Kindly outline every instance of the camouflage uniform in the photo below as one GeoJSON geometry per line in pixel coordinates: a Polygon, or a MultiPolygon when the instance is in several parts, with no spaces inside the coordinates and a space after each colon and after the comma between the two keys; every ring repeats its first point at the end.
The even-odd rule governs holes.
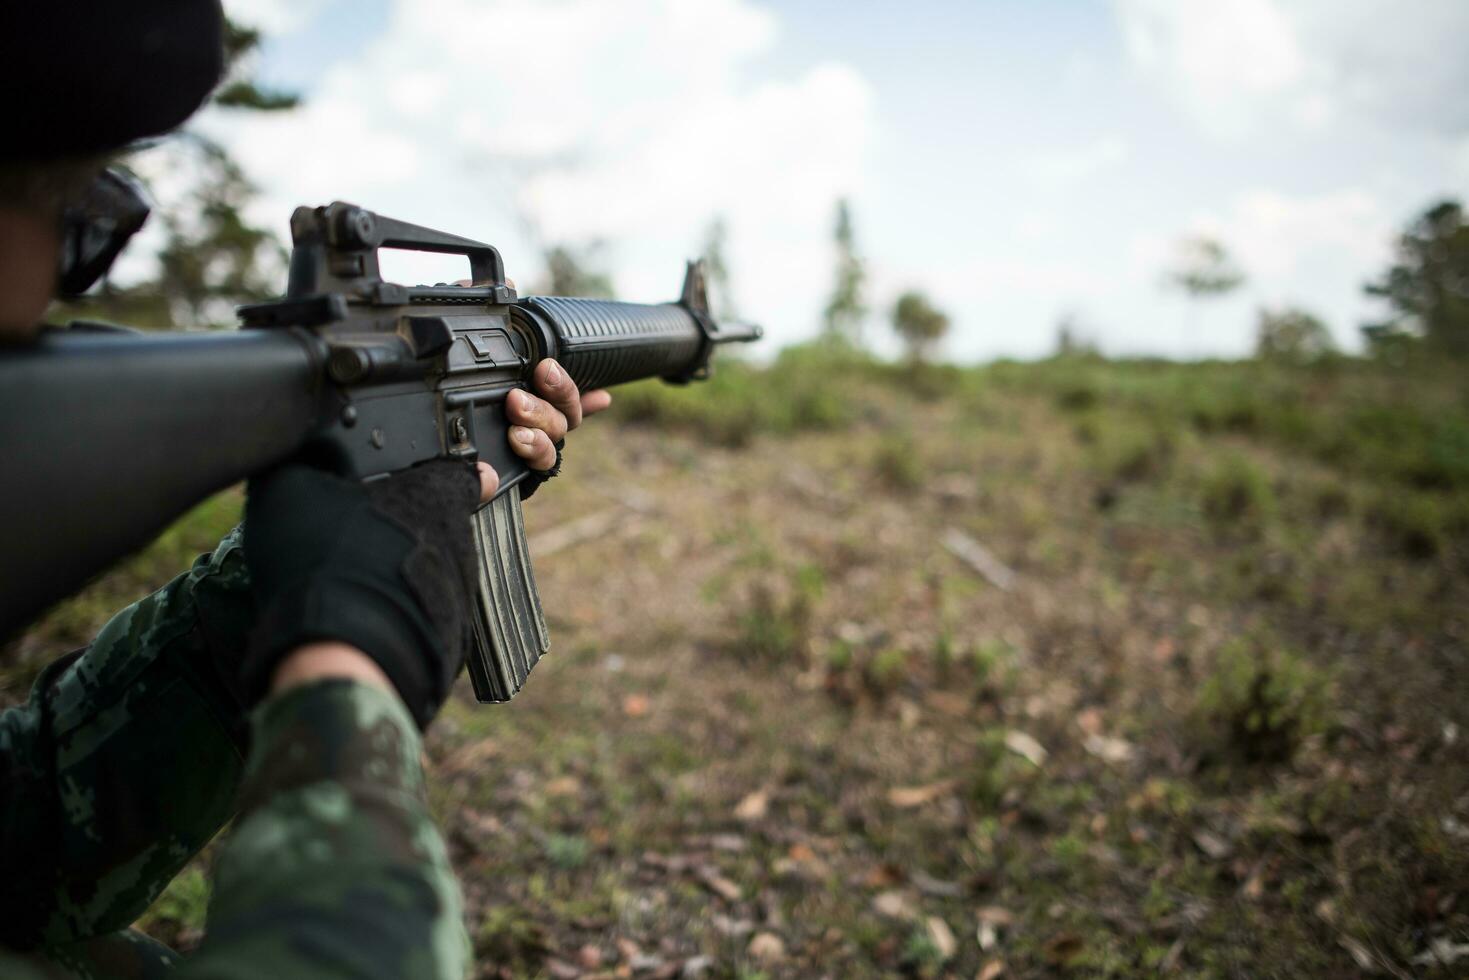
{"type": "Polygon", "coordinates": [[[469,963],[459,898],[444,844],[425,807],[419,731],[395,695],[346,680],[302,686],[259,706],[245,731],[244,715],[217,663],[237,650],[252,615],[238,530],[168,586],[115,615],[84,654],[53,663],[39,676],[27,705],[0,714],[0,976],[7,978],[98,977],[460,978],[469,963]],[[238,803],[239,819],[216,864],[207,934],[196,954],[185,959],[128,927],[233,814],[238,803]]]}

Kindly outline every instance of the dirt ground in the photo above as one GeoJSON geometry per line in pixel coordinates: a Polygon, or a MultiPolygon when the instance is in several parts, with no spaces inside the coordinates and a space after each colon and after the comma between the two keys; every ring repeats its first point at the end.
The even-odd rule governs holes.
{"type": "MultiPolygon", "coordinates": [[[[1172,436],[1118,458],[1109,440],[1133,415],[1080,415],[1052,397],[1005,389],[922,399],[897,389],[874,395],[850,427],[757,435],[739,449],[707,445],[697,434],[597,419],[571,441],[565,473],[526,507],[553,649],[512,704],[475,706],[466,681],[428,739],[432,797],[461,874],[482,977],[879,977],[1464,975],[1469,965],[1469,719],[1464,662],[1468,593],[1460,544],[1426,557],[1389,549],[1338,469],[1228,432],[1172,436]]],[[[187,945],[201,924],[208,877],[195,870],[144,921],[154,933],[187,945]]],[[[22,645],[33,661],[66,638],[55,621],[22,645]]],[[[96,612],[59,620],[83,633],[96,612]]]]}

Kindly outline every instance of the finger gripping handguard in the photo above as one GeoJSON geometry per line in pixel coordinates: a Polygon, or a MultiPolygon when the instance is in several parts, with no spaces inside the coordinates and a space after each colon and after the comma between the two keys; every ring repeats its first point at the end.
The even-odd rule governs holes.
{"type": "Polygon", "coordinates": [[[487,461],[501,477],[497,494],[472,520],[476,559],[464,585],[472,625],[468,668],[479,701],[505,701],[518,692],[550,642],[527,544],[520,502],[547,478],[508,449],[505,398],[512,389],[529,387],[535,366],[542,358],[555,357],[582,391],[658,376],[677,383],[707,376],[711,354],[720,343],[758,339],[757,326],[718,323],[709,312],[702,264],[689,263],[680,298],[667,304],[639,304],[571,297],[518,296],[506,281],[498,251],[486,244],[397,221],[339,202],[324,208],[299,208],[291,220],[294,243],[289,292],[282,301],[241,308],[245,326],[264,329],[301,328],[325,365],[327,411],[312,439],[346,470],[370,480],[436,457],[487,461]],[[403,286],[382,281],[376,254],[380,246],[461,254],[471,261],[472,286],[403,286]]]}

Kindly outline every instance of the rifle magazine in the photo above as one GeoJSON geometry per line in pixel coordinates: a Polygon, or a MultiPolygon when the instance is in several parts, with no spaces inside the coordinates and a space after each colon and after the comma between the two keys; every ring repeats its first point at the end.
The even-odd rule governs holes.
{"type": "Polygon", "coordinates": [[[480,703],[506,702],[521,690],[529,673],[549,647],[549,635],[537,590],[525,532],[519,491],[514,488],[501,494],[475,514],[473,524],[480,559],[475,599],[474,633],[475,647],[467,661],[476,697],[480,703]]]}

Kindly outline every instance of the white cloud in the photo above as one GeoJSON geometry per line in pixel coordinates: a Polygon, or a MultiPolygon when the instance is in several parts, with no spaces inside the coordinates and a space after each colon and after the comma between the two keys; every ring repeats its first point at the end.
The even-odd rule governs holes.
{"type": "Polygon", "coordinates": [[[1462,40],[1469,32],[1469,5],[1460,0],[1276,0],[1113,0],[1131,60],[1212,135],[1232,140],[1276,125],[1317,130],[1342,120],[1369,118],[1388,128],[1410,128],[1442,134],[1469,131],[1469,102],[1451,95],[1469,88],[1469,61],[1461,56],[1462,40]]]}
{"type": "Polygon", "coordinates": [[[1051,150],[1035,154],[1026,161],[1025,172],[1031,179],[1054,188],[1065,188],[1078,184],[1099,173],[1127,162],[1131,155],[1129,144],[1118,136],[1106,136],[1078,146],[1051,150]]]}
{"type": "Polygon", "coordinates": [[[222,139],[266,192],[254,215],[282,229],[292,204],[348,199],[399,218],[497,243],[519,282],[533,281],[540,265],[536,243],[605,239],[619,292],[631,299],[660,300],[676,291],[682,266],[713,214],[727,215],[737,295],[745,314],[762,320],[781,343],[811,329],[829,276],[828,227],[835,197],[863,189],[872,112],[870,88],[856,71],[836,61],[813,65],[792,77],[751,82],[743,69],[774,41],[778,24],[771,14],[745,0],[396,0],[385,32],[354,57],[333,66],[299,111],[273,116],[214,115],[204,125],[222,139]]]}
{"type": "Polygon", "coordinates": [[[329,0],[225,0],[224,5],[227,15],[239,23],[254,27],[276,36],[296,30],[312,19],[326,4],[329,0]]]}

